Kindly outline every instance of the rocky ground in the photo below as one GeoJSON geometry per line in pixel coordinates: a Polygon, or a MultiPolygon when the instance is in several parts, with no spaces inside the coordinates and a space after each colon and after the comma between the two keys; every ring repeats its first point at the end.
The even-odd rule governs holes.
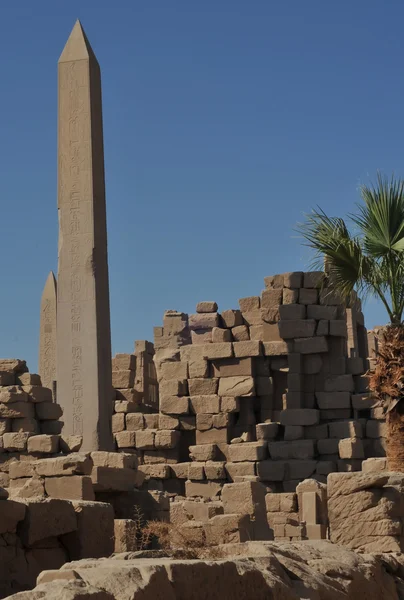
{"type": "Polygon", "coordinates": [[[59,571],[45,571],[38,577],[38,586],[33,590],[9,596],[14,600],[38,600],[42,599],[77,600],[258,600],[336,600],[343,599],[366,600],[404,600],[404,554],[359,554],[326,541],[294,543],[254,542],[221,546],[215,559],[197,560],[173,559],[158,553],[131,553],[117,554],[108,559],[84,560],[65,564],[59,571]]]}

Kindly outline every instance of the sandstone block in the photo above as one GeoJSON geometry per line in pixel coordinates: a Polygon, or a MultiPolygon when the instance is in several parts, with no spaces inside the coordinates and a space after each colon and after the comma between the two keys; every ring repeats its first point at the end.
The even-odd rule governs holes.
{"type": "Polygon", "coordinates": [[[230,330],[218,327],[216,327],[212,329],[212,343],[216,343],[231,342],[232,340],[232,335],[230,330]]]}
{"type": "Polygon", "coordinates": [[[189,399],[190,407],[192,411],[196,414],[217,413],[220,411],[220,401],[218,395],[197,395],[199,396],[194,396],[189,399]]]}
{"type": "Polygon", "coordinates": [[[216,444],[211,444],[207,443],[209,444],[189,446],[189,450],[191,459],[195,461],[205,462],[206,461],[215,461],[217,454],[217,448],[216,444]]]}
{"type": "Polygon", "coordinates": [[[314,440],[300,440],[298,441],[285,442],[281,441],[276,442],[272,441],[268,443],[269,452],[272,459],[275,460],[300,459],[310,459],[315,455],[314,440]]]}
{"type": "Polygon", "coordinates": [[[365,458],[363,444],[362,440],[357,438],[348,438],[340,440],[338,445],[340,458],[343,459],[361,459],[365,458]]]}
{"type": "Polygon", "coordinates": [[[338,337],[342,337],[346,338],[348,334],[347,333],[347,325],[345,320],[341,320],[337,319],[339,320],[330,320],[329,325],[329,334],[332,336],[338,337]]]}
{"type": "Polygon", "coordinates": [[[229,433],[227,428],[215,429],[217,428],[213,428],[205,431],[196,431],[196,445],[213,444],[227,444],[229,440],[229,433]]]}
{"type": "Polygon", "coordinates": [[[27,449],[29,453],[57,453],[59,450],[59,443],[60,437],[56,435],[35,435],[28,438],[27,445],[27,449]]]}
{"type": "MultiPolygon", "coordinates": [[[[232,336],[234,341],[237,342],[247,341],[250,340],[249,328],[245,325],[238,325],[240,326],[233,327],[231,330],[232,336]]],[[[236,349],[234,349],[235,353],[235,356],[237,356],[236,351],[236,349]]]]}
{"type": "Polygon", "coordinates": [[[308,272],[304,273],[304,277],[303,284],[305,288],[319,288],[324,279],[324,272],[322,271],[315,271],[311,272],[308,272]]]}
{"type": "MultiPolygon", "coordinates": [[[[261,320],[267,323],[272,324],[277,323],[280,319],[280,310],[281,306],[277,307],[279,308],[261,308],[261,320]]],[[[251,330],[254,329],[250,327],[250,335],[251,339],[253,339],[252,335],[251,334],[251,330]]],[[[264,334],[263,327],[261,327],[262,335],[264,334]]],[[[253,338],[255,339],[260,339],[258,338],[253,338]]]]}
{"type": "Polygon", "coordinates": [[[1,500],[0,523],[0,534],[8,533],[12,533],[16,532],[17,524],[23,520],[25,515],[26,509],[25,504],[11,500],[1,500]]]}
{"type": "Polygon", "coordinates": [[[211,518],[205,527],[206,537],[208,544],[215,545],[222,543],[239,543],[248,541],[255,538],[253,524],[252,524],[248,515],[230,514],[218,515],[211,518]]]}
{"type": "Polygon", "coordinates": [[[139,412],[140,408],[139,407],[139,403],[136,401],[118,400],[120,401],[115,401],[114,405],[114,409],[116,413],[132,413],[139,412]]]}
{"type": "Polygon", "coordinates": [[[239,483],[225,484],[223,487],[221,497],[225,514],[249,514],[250,516],[254,516],[262,511],[265,500],[265,487],[259,482],[245,482],[239,483]]]}
{"type": "Polygon", "coordinates": [[[154,447],[164,449],[169,449],[177,447],[179,443],[180,439],[180,434],[178,431],[168,430],[163,431],[156,431],[154,442],[154,447]]]}
{"type": "Polygon", "coordinates": [[[232,377],[220,378],[219,383],[219,396],[224,396],[228,397],[253,396],[255,393],[254,385],[254,381],[253,377],[249,376],[240,376],[238,377],[232,377]]]}
{"type": "Polygon", "coordinates": [[[218,306],[216,302],[212,301],[202,301],[197,304],[196,311],[198,313],[213,313],[217,312],[218,308],[218,306]]]}
{"type": "Polygon", "coordinates": [[[181,362],[177,361],[175,362],[166,362],[161,365],[161,378],[168,380],[184,380],[188,378],[188,362],[181,362]]]}
{"type": "Polygon", "coordinates": [[[196,429],[196,418],[193,414],[188,416],[179,416],[179,429],[181,430],[188,431],[192,431],[196,429]]]}
{"type": "MultiPolygon", "coordinates": [[[[306,316],[306,309],[304,305],[300,304],[288,304],[279,306],[279,312],[281,320],[304,320],[306,316]]],[[[303,337],[302,335],[297,337],[303,337]]]]}
{"type": "Polygon", "coordinates": [[[257,356],[261,356],[261,341],[249,341],[243,341],[233,342],[234,353],[235,357],[240,358],[257,356]]]}
{"type": "Polygon", "coordinates": [[[301,439],[304,437],[304,427],[300,425],[289,425],[285,427],[284,436],[284,440],[287,441],[291,441],[301,439]]]}
{"type": "Polygon", "coordinates": [[[189,480],[198,481],[203,480],[205,479],[204,464],[205,463],[194,462],[190,462],[192,463],[188,463],[188,478],[189,480]]]}
{"type": "Polygon", "coordinates": [[[256,474],[256,463],[251,461],[244,462],[225,462],[225,470],[230,480],[233,481],[238,477],[254,477],[256,474]]]}
{"type": "Polygon", "coordinates": [[[295,304],[298,302],[299,294],[299,290],[297,289],[292,289],[284,288],[282,291],[282,301],[283,305],[290,304],[295,304]]]}
{"type": "Polygon", "coordinates": [[[261,308],[278,308],[282,303],[282,288],[276,289],[267,289],[262,292],[261,297],[261,308]]]}
{"type": "Polygon", "coordinates": [[[219,326],[219,317],[217,312],[211,312],[207,313],[201,313],[191,314],[189,317],[189,326],[191,330],[211,329],[219,326]]]}
{"type": "Polygon", "coordinates": [[[222,321],[225,327],[231,329],[243,325],[243,319],[240,310],[225,310],[221,314],[222,321]]]}
{"type": "Polygon", "coordinates": [[[199,329],[195,331],[191,331],[191,343],[195,346],[202,346],[205,344],[209,344],[213,342],[212,335],[212,329],[199,329]]]}
{"type": "MultiPolygon", "coordinates": [[[[139,484],[138,472],[130,468],[117,468],[98,466],[93,468],[91,475],[91,479],[94,491],[99,492],[127,492],[134,489],[133,488],[139,484]]],[[[144,465],[142,465],[139,470],[143,469],[144,465]]]]}
{"type": "Polygon", "coordinates": [[[240,299],[239,300],[239,304],[241,312],[247,312],[255,310],[258,310],[260,307],[260,297],[258,296],[251,296],[253,297],[248,297],[240,299]]]}
{"type": "Polygon", "coordinates": [[[113,387],[118,389],[122,388],[124,389],[129,388],[133,388],[135,380],[135,372],[131,370],[121,370],[117,371],[113,370],[112,373],[112,383],[113,387]]]}
{"type": "Polygon", "coordinates": [[[155,442],[156,430],[146,429],[144,430],[140,430],[135,433],[136,439],[136,447],[140,449],[153,449],[155,446],[155,442]]]}
{"type": "Polygon", "coordinates": [[[329,424],[329,436],[332,438],[336,438],[340,439],[345,438],[359,438],[363,437],[363,431],[361,423],[358,421],[347,420],[343,421],[339,421],[335,422],[329,424]]]}
{"type": "Polygon", "coordinates": [[[108,467],[118,469],[136,469],[138,462],[137,456],[135,454],[120,452],[95,451],[91,453],[91,458],[95,467],[108,467]]]}
{"type": "Polygon", "coordinates": [[[183,396],[187,395],[188,391],[188,385],[187,380],[162,380],[160,383],[159,389],[162,396],[183,396]]]}
{"type": "Polygon", "coordinates": [[[326,439],[321,439],[317,441],[317,447],[319,454],[324,454],[329,455],[338,453],[339,444],[339,440],[335,438],[328,438],[326,439]]]}
{"type": "Polygon", "coordinates": [[[44,420],[58,420],[62,416],[63,412],[61,406],[55,403],[47,402],[45,403],[39,403],[35,404],[35,411],[37,419],[41,421],[44,420]]]}
{"type": "Polygon", "coordinates": [[[16,433],[21,432],[29,433],[34,434],[39,434],[39,423],[33,418],[25,418],[23,419],[12,419],[11,424],[11,430],[16,433]]]}
{"type": "Polygon", "coordinates": [[[231,359],[218,360],[212,362],[213,368],[213,373],[215,378],[221,377],[244,376],[253,376],[253,367],[251,358],[233,358],[231,359]]]}
{"type": "Polygon", "coordinates": [[[290,347],[287,342],[281,341],[263,341],[263,352],[265,356],[278,356],[287,355],[290,349],[290,347]]]}
{"type": "Polygon", "coordinates": [[[316,392],[316,398],[320,409],[347,409],[351,407],[350,393],[341,391],[339,392],[316,392]]]}
{"type": "Polygon", "coordinates": [[[34,418],[35,416],[35,408],[33,404],[23,401],[19,402],[15,402],[7,404],[0,404],[0,418],[3,419],[34,418]]]}
{"type": "Polygon", "coordinates": [[[263,460],[256,464],[257,472],[258,477],[262,481],[268,481],[272,482],[283,481],[285,478],[285,469],[286,465],[285,461],[263,460]]]}
{"type": "Polygon", "coordinates": [[[145,419],[143,413],[127,413],[125,417],[125,423],[127,431],[132,431],[143,430],[145,427],[145,419]]]}
{"type": "Polygon", "coordinates": [[[116,433],[124,430],[125,428],[125,417],[124,413],[117,413],[113,415],[112,414],[112,419],[111,423],[112,427],[112,433],[116,433]]]}
{"type": "Polygon", "coordinates": [[[387,423],[375,420],[368,420],[366,424],[366,437],[371,438],[377,438],[382,437],[386,438],[388,435],[388,430],[387,423]]]}
{"type": "Polygon", "coordinates": [[[115,434],[115,440],[118,448],[132,448],[136,447],[136,431],[122,431],[115,434]]]}
{"type": "Polygon", "coordinates": [[[264,280],[266,288],[270,289],[271,288],[279,289],[284,287],[284,274],[275,274],[277,275],[273,275],[265,277],[264,280]]]}
{"type": "Polygon", "coordinates": [[[206,479],[211,480],[226,480],[225,462],[219,461],[209,461],[205,463],[204,468],[206,479]]]}
{"type": "Polygon", "coordinates": [[[231,423],[230,418],[230,414],[228,413],[217,413],[219,414],[214,414],[212,419],[213,427],[216,428],[223,428],[228,427],[231,423]]]}
{"type": "Polygon", "coordinates": [[[328,352],[328,346],[327,339],[322,336],[318,336],[314,337],[306,337],[294,340],[294,351],[303,354],[314,354],[328,352]]]}
{"type": "Polygon", "coordinates": [[[192,378],[208,377],[209,371],[209,365],[208,361],[201,359],[199,360],[192,360],[188,363],[189,377],[192,378]]]}
{"type": "Polygon", "coordinates": [[[86,558],[97,558],[110,556],[114,550],[114,512],[113,507],[109,504],[101,502],[72,501],[76,515],[77,521],[77,530],[63,537],[63,544],[67,549],[71,560],[78,560],[86,558]]]}
{"type": "Polygon", "coordinates": [[[34,463],[34,467],[37,474],[44,477],[50,477],[64,475],[90,475],[93,465],[92,459],[89,454],[73,453],[67,456],[43,459],[34,463]]]}
{"type": "Polygon", "coordinates": [[[209,481],[198,482],[190,481],[185,481],[186,497],[202,497],[208,499],[213,499],[220,495],[222,487],[220,483],[209,481]]]}
{"type": "Polygon", "coordinates": [[[256,434],[257,440],[271,440],[276,437],[278,433],[279,427],[278,423],[261,423],[256,425],[256,434]]]}
{"type": "MultiPolygon", "coordinates": [[[[22,390],[28,395],[28,400],[33,403],[52,402],[53,400],[52,394],[52,390],[48,388],[44,387],[40,385],[33,385],[23,384],[22,390]]],[[[29,375],[28,373],[23,375],[29,375]]]]}
{"type": "Polygon", "coordinates": [[[259,310],[244,312],[242,313],[244,324],[248,325],[250,328],[250,338],[251,336],[251,327],[254,326],[258,326],[262,324],[262,316],[261,309],[259,310]]]}
{"type": "Polygon", "coordinates": [[[179,421],[178,417],[176,417],[169,415],[160,414],[159,417],[158,428],[163,430],[172,429],[172,430],[179,429],[179,421]]]}
{"type": "Polygon", "coordinates": [[[56,477],[45,478],[45,490],[47,495],[52,498],[57,498],[71,500],[95,500],[93,486],[91,478],[88,476],[82,476],[74,475],[76,476],[56,477]]]}
{"type": "Polygon", "coordinates": [[[300,425],[305,426],[309,426],[318,425],[320,418],[320,414],[318,410],[312,409],[306,409],[296,408],[298,409],[285,410],[281,411],[280,418],[280,423],[285,426],[300,425]]]}
{"type": "Polygon", "coordinates": [[[200,413],[196,415],[196,426],[199,431],[205,431],[211,429],[213,426],[213,414],[208,414],[200,413]]]}
{"type": "Polygon", "coordinates": [[[166,414],[181,415],[189,413],[189,397],[169,396],[160,396],[160,411],[166,414]]]}
{"type": "Polygon", "coordinates": [[[25,508],[25,516],[19,527],[21,538],[25,546],[31,546],[37,542],[48,538],[60,536],[77,530],[77,521],[75,511],[71,502],[64,500],[50,498],[46,499],[32,498],[24,500],[25,508]]]}
{"type": "Polygon", "coordinates": [[[218,380],[215,376],[214,378],[203,378],[189,379],[188,384],[189,392],[190,396],[200,396],[213,395],[217,394],[218,386],[218,380]]]}
{"type": "Polygon", "coordinates": [[[303,305],[316,305],[318,301],[318,291],[317,289],[313,289],[301,288],[299,291],[299,303],[303,305]]]}
{"type": "Polygon", "coordinates": [[[239,412],[240,408],[240,402],[239,398],[229,397],[224,397],[220,398],[220,412],[225,412],[230,413],[239,412]]]}
{"type": "Polygon", "coordinates": [[[231,444],[228,449],[230,462],[239,462],[252,461],[252,462],[265,460],[267,457],[267,444],[262,441],[257,442],[248,442],[237,444],[231,444]]]}
{"type": "Polygon", "coordinates": [[[306,426],[305,429],[305,438],[314,440],[323,439],[327,438],[329,434],[328,428],[328,424],[325,423],[320,425],[306,426]]]}
{"type": "Polygon", "coordinates": [[[312,305],[307,307],[307,316],[309,319],[324,320],[328,321],[337,319],[338,310],[336,306],[328,306],[312,305]]]}
{"type": "Polygon", "coordinates": [[[7,433],[3,434],[3,446],[5,450],[10,451],[22,451],[26,450],[27,446],[27,442],[30,435],[29,433],[25,433],[19,432],[21,433],[7,433]]]}
{"type": "Polygon", "coordinates": [[[302,287],[303,283],[303,279],[304,273],[302,272],[292,272],[288,273],[284,273],[284,286],[288,288],[292,288],[294,289],[302,287]]]}
{"type": "Polygon", "coordinates": [[[138,534],[139,524],[133,520],[129,519],[114,519],[114,542],[115,540],[114,552],[118,553],[136,551],[138,547],[137,536],[138,534]]]}
{"type": "Polygon", "coordinates": [[[133,354],[123,353],[119,353],[114,357],[112,359],[112,371],[123,371],[130,370],[135,371],[136,367],[136,356],[133,354]]]}
{"type": "Polygon", "coordinates": [[[203,345],[203,358],[208,360],[212,360],[220,358],[231,358],[233,355],[233,347],[231,342],[222,342],[224,343],[209,344],[203,345]]]}

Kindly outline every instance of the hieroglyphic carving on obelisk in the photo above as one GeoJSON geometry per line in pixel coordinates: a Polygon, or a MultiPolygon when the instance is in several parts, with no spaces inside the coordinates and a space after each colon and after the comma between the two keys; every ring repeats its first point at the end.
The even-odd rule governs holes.
{"type": "Polygon", "coordinates": [[[101,92],[101,79],[99,65],[79,21],[77,21],[58,62],[58,185],[59,241],[57,307],[57,399],[63,410],[63,434],[83,436],[82,450],[107,450],[112,448],[111,418],[112,399],[111,347],[104,168],[101,92]]]}
{"type": "Polygon", "coordinates": [[[40,313],[40,331],[39,354],[39,373],[41,377],[42,385],[54,390],[54,383],[56,380],[56,282],[52,270],[48,276],[41,298],[40,313]]]}

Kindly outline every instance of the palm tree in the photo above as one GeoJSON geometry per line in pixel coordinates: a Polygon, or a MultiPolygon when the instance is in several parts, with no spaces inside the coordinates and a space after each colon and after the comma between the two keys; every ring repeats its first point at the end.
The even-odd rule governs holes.
{"type": "Polygon", "coordinates": [[[388,314],[389,324],[385,327],[377,357],[375,371],[370,374],[369,385],[371,390],[386,409],[388,426],[387,455],[389,470],[404,471],[404,326],[403,322],[404,300],[404,180],[383,177],[379,174],[375,185],[360,187],[362,201],[357,207],[357,213],[349,216],[353,226],[350,230],[343,218],[329,217],[320,208],[307,216],[306,222],[298,226],[298,230],[303,236],[308,246],[316,251],[316,262],[326,266],[327,286],[340,294],[348,306],[356,291],[363,297],[373,295],[380,299],[388,314]]]}

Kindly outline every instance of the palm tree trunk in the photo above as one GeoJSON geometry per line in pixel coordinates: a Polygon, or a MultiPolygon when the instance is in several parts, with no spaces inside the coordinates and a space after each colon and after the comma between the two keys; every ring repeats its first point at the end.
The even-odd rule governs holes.
{"type": "Polygon", "coordinates": [[[388,469],[390,471],[404,472],[404,402],[400,401],[387,415],[387,420],[388,432],[386,452],[387,457],[388,469]]]}

